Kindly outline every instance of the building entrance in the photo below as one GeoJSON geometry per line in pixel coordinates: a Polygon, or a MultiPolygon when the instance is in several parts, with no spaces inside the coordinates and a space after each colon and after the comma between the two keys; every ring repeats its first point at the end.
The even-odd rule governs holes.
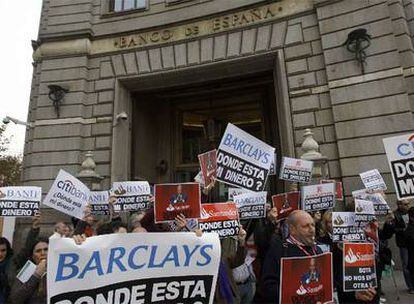
{"type": "MultiPolygon", "coordinates": [[[[152,183],[171,182],[191,182],[199,171],[198,154],[217,148],[226,126],[230,122],[256,137],[261,139],[275,147],[276,151],[280,151],[275,92],[273,75],[269,72],[245,77],[234,78],[196,85],[143,93],[139,91],[133,95],[132,170],[134,179],[148,180],[152,183]]],[[[212,200],[227,200],[228,186],[221,184],[210,195],[212,200]]],[[[270,177],[269,190],[273,193],[284,188],[282,182],[278,185],[276,179],[270,177]]]]}

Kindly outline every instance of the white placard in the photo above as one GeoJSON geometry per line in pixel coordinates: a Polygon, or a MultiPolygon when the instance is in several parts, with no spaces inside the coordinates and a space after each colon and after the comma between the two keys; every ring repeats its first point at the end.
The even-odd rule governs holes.
{"type": "Polygon", "coordinates": [[[5,217],[10,217],[8,216],[17,217],[29,217],[33,216],[38,212],[41,199],[42,192],[40,187],[24,186],[17,186],[12,187],[0,187],[0,216],[5,217]]]}
{"type": "Polygon", "coordinates": [[[313,162],[305,160],[286,157],[283,157],[279,177],[280,179],[294,182],[309,183],[312,176],[313,162]]]}
{"type": "Polygon", "coordinates": [[[360,227],[355,226],[355,212],[332,212],[332,242],[341,242],[345,241],[354,242],[364,241],[366,239],[364,230],[360,227]]]}
{"type": "Polygon", "coordinates": [[[375,219],[375,211],[374,207],[373,202],[361,199],[354,198],[355,206],[355,222],[356,226],[363,226],[367,224],[375,219]]]}
{"type": "Polygon", "coordinates": [[[230,187],[229,189],[228,187],[228,199],[229,201],[233,201],[234,200],[234,196],[239,195],[244,193],[248,193],[252,191],[250,191],[242,188],[234,188],[230,187]]]}
{"type": "Polygon", "coordinates": [[[374,207],[375,213],[376,215],[380,216],[388,214],[390,210],[390,208],[385,199],[383,195],[379,193],[368,193],[366,189],[360,189],[362,190],[357,190],[352,192],[353,197],[359,199],[367,200],[372,202],[374,207]]]}
{"type": "Polygon", "coordinates": [[[253,191],[263,191],[270,169],[271,164],[274,159],[275,149],[269,145],[251,135],[232,124],[228,123],[217,153],[217,180],[235,186],[247,189],[253,191]]]}
{"type": "Polygon", "coordinates": [[[383,139],[384,146],[389,163],[398,199],[405,199],[414,198],[414,133],[393,137],[383,139]]]}
{"type": "Polygon", "coordinates": [[[120,212],[127,211],[125,212],[134,211],[145,211],[151,207],[150,196],[150,184],[146,181],[125,181],[123,182],[114,182],[112,189],[113,193],[117,196],[117,200],[114,206],[115,211],[120,212]]]}
{"type": "Polygon", "coordinates": [[[301,197],[302,209],[306,211],[311,211],[324,210],[334,208],[335,204],[335,191],[336,187],[335,183],[328,183],[324,184],[320,184],[305,186],[301,186],[301,197]]]}
{"type": "Polygon", "coordinates": [[[81,246],[76,245],[71,238],[52,239],[49,245],[47,286],[48,304],[100,303],[213,303],[221,252],[219,237],[215,234],[204,234],[199,238],[193,233],[146,233],[114,234],[87,238],[81,246]],[[120,301],[125,297],[134,301],[120,301]]]}
{"type": "Polygon", "coordinates": [[[36,266],[32,261],[28,260],[19,272],[16,277],[23,283],[26,283],[36,271],[36,266]]]}
{"type": "Polygon", "coordinates": [[[81,219],[84,217],[85,208],[88,204],[88,201],[90,197],[90,191],[86,185],[72,175],[61,169],[58,174],[43,202],[44,205],[48,206],[68,215],[81,219]]]}
{"type": "Polygon", "coordinates": [[[379,190],[383,191],[387,190],[387,187],[378,169],[374,169],[359,174],[366,189],[373,190],[379,190]]]}
{"type": "Polygon", "coordinates": [[[239,219],[245,219],[264,218],[266,214],[266,204],[267,192],[251,192],[238,195],[234,196],[234,202],[238,208],[239,214],[239,219]]]}
{"type": "Polygon", "coordinates": [[[94,215],[108,215],[109,213],[109,191],[91,191],[90,194],[90,198],[89,202],[91,206],[91,213],[94,215]]]}

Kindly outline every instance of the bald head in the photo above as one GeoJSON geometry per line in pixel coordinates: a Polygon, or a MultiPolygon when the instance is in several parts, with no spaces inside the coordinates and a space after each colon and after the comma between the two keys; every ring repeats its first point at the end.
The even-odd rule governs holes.
{"type": "Polygon", "coordinates": [[[302,210],[295,210],[288,216],[287,223],[289,227],[289,231],[290,235],[305,245],[310,246],[314,245],[315,239],[315,224],[313,219],[310,214],[302,210]]]}

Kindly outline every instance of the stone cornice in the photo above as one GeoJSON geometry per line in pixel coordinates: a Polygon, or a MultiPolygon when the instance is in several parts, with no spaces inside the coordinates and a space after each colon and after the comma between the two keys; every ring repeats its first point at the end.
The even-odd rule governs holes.
{"type": "Polygon", "coordinates": [[[68,40],[45,42],[40,45],[33,55],[34,61],[39,61],[43,58],[84,55],[96,55],[114,53],[121,51],[133,50],[170,43],[189,40],[239,29],[251,26],[255,26],[309,11],[313,9],[313,0],[284,0],[279,2],[270,3],[258,6],[254,8],[224,14],[220,16],[211,17],[198,21],[176,26],[163,27],[157,30],[152,30],[113,37],[97,38],[93,39],[87,38],[81,38],[68,40]]]}

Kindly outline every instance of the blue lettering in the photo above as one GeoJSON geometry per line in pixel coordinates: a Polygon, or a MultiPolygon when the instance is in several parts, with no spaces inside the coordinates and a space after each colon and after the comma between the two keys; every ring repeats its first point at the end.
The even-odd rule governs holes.
{"type": "Polygon", "coordinates": [[[264,162],[262,159],[262,163],[265,164],[269,163],[269,160],[270,154],[266,153],[262,156],[264,157],[264,162]]]}
{"type": "MultiPolygon", "coordinates": [[[[244,151],[244,150],[246,146],[247,148],[248,144],[245,146],[243,145],[245,145],[244,141],[242,140],[240,140],[237,145],[236,150],[238,150],[242,153],[247,154],[244,151]],[[244,146],[244,148],[242,147],[244,146]]],[[[237,142],[236,138],[235,141],[236,142],[237,142]]]]}
{"type": "Polygon", "coordinates": [[[76,265],[76,264],[79,260],[79,255],[74,253],[68,253],[66,254],[60,254],[59,256],[57,273],[56,275],[55,282],[71,279],[77,275],[79,271],[79,269],[76,265]],[[71,272],[67,275],[63,275],[64,270],[65,268],[69,268],[71,272]]]}
{"type": "Polygon", "coordinates": [[[162,268],[162,264],[155,264],[155,259],[157,251],[158,246],[152,246],[151,251],[150,258],[148,266],[148,268],[162,268]]]}
{"type": "Polygon", "coordinates": [[[99,251],[94,251],[90,259],[81,273],[78,278],[80,279],[84,278],[85,274],[88,272],[96,269],[97,272],[100,276],[104,274],[102,267],[99,251]]]}
{"type": "Polygon", "coordinates": [[[145,266],[145,263],[141,264],[135,264],[134,261],[134,257],[137,251],[141,249],[143,249],[146,251],[148,251],[148,246],[141,245],[143,246],[138,246],[132,249],[129,255],[128,262],[129,267],[134,270],[142,268],[145,266]]]}
{"type": "Polygon", "coordinates": [[[211,257],[209,253],[208,254],[207,249],[213,249],[213,245],[209,244],[210,245],[203,245],[200,249],[200,254],[205,258],[205,262],[203,263],[202,263],[199,261],[196,262],[197,266],[204,266],[210,263],[211,261],[211,257]]]}
{"type": "Polygon", "coordinates": [[[226,138],[225,136],[223,144],[227,146],[230,146],[231,142],[232,136],[231,134],[226,134],[226,138]]]}
{"type": "Polygon", "coordinates": [[[201,245],[196,245],[194,249],[191,251],[188,247],[187,245],[183,245],[183,247],[186,257],[184,265],[186,267],[188,267],[192,256],[200,246],[201,245]]]}
{"type": "Polygon", "coordinates": [[[120,260],[125,254],[126,251],[125,248],[121,247],[117,247],[111,249],[110,255],[108,263],[108,268],[107,273],[112,273],[114,264],[115,264],[118,266],[119,270],[123,272],[127,270],[120,260]]]}
{"type": "Polygon", "coordinates": [[[406,156],[411,154],[411,151],[404,152],[402,149],[402,147],[408,147],[406,148],[410,149],[410,145],[407,143],[404,143],[400,144],[397,148],[398,153],[402,156],[406,156]]]}
{"type": "Polygon", "coordinates": [[[168,262],[169,261],[173,261],[176,267],[178,267],[180,266],[178,256],[177,246],[173,245],[170,249],[168,253],[164,259],[161,264],[161,267],[164,267],[164,264],[168,262]]]}

